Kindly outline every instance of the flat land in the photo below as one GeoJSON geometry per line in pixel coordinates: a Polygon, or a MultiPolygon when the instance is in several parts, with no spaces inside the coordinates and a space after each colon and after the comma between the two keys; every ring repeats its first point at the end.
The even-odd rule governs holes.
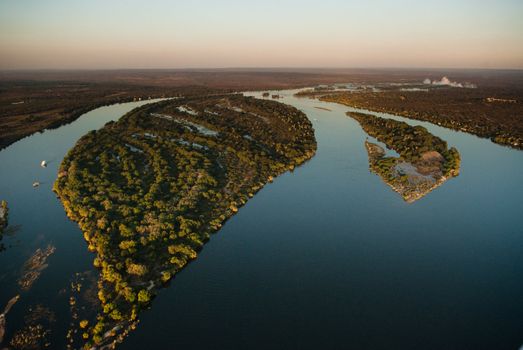
{"type": "Polygon", "coordinates": [[[480,136],[498,138],[496,142],[514,145],[520,139],[523,128],[521,109],[521,97],[523,93],[523,72],[503,70],[401,70],[383,69],[379,70],[361,69],[217,69],[213,70],[119,70],[85,71],[0,71],[0,150],[24,137],[45,129],[54,128],[72,121],[89,110],[108,104],[160,97],[185,96],[252,90],[274,90],[349,83],[364,86],[365,94],[354,96],[344,102],[373,109],[405,114],[409,118],[421,119],[475,133],[480,136]],[[425,79],[439,79],[446,74],[453,80],[470,82],[479,86],[475,91],[464,89],[453,89],[450,95],[443,91],[431,96],[414,91],[399,91],[400,87],[418,84],[425,79]],[[366,93],[372,90],[372,86],[379,86],[384,93],[374,96],[366,93]],[[400,99],[399,95],[406,96],[405,100],[400,99]],[[516,104],[505,101],[516,100],[516,104]]]}

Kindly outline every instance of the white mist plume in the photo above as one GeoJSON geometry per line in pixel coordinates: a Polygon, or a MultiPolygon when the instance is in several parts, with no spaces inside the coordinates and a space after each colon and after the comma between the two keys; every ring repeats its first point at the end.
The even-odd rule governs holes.
{"type": "Polygon", "coordinates": [[[439,81],[437,80],[431,81],[430,79],[426,78],[422,83],[428,85],[447,86],[461,88],[474,88],[478,87],[474,84],[470,83],[461,83],[453,81],[451,81],[448,77],[444,76],[439,81]]]}

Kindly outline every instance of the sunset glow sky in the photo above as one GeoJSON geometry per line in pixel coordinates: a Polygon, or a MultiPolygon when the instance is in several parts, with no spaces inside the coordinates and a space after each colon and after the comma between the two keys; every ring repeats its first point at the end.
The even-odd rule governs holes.
{"type": "Polygon", "coordinates": [[[261,1],[239,0],[169,0],[0,0],[0,69],[81,68],[207,68],[234,67],[421,67],[508,68],[523,68],[523,0],[428,0],[368,0],[364,1],[344,0],[265,0],[261,1]]]}

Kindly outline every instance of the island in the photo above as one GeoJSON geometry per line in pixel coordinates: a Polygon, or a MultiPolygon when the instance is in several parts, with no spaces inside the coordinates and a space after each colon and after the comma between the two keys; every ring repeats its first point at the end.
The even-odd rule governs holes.
{"type": "Polygon", "coordinates": [[[390,85],[380,86],[378,90],[363,90],[325,94],[317,96],[321,101],[340,103],[352,107],[377,112],[393,114],[407,118],[429,122],[443,127],[476,135],[485,138],[489,138],[492,142],[518,149],[523,149],[523,101],[521,88],[503,88],[495,87],[459,88],[421,84],[417,85],[390,85]]]}
{"type": "Polygon", "coordinates": [[[387,156],[384,148],[376,143],[365,140],[365,146],[368,153],[370,170],[380,176],[386,184],[403,197],[405,201],[411,203],[421,198],[451,178],[459,175],[460,165],[460,154],[453,146],[449,149],[445,141],[431,134],[423,126],[411,126],[404,122],[383,118],[368,114],[349,112],[346,114],[356,120],[367,134],[383,144],[388,148],[398,153],[400,157],[387,156]]]}
{"type": "Polygon", "coordinates": [[[2,243],[2,239],[4,238],[4,232],[7,226],[7,218],[9,214],[9,209],[6,201],[1,201],[0,204],[0,252],[4,251],[5,249],[4,243],[2,243]]]}
{"type": "Polygon", "coordinates": [[[264,70],[254,71],[222,69],[212,70],[150,70],[146,69],[126,70],[117,69],[109,70],[54,71],[47,70],[26,72],[22,71],[0,71],[0,150],[29,135],[48,129],[54,129],[72,122],[85,113],[99,107],[113,104],[162,98],[217,93],[270,90],[281,90],[334,82],[341,78],[338,74],[319,71],[311,72],[283,72],[279,70],[269,71],[264,70]]]}
{"type": "Polygon", "coordinates": [[[305,115],[297,109],[272,100],[258,99],[237,94],[225,94],[190,97],[168,100],[142,106],[123,116],[119,121],[107,123],[102,129],[88,133],[68,153],[60,165],[58,177],[53,188],[62,202],[68,216],[79,224],[89,249],[95,253],[94,264],[100,271],[98,286],[99,307],[96,314],[79,316],[78,331],[70,333],[88,348],[102,348],[119,342],[137,325],[139,312],[148,307],[159,289],[166,284],[190,261],[197,257],[198,252],[217,230],[266,184],[282,173],[293,170],[314,156],[317,146],[312,125],[305,115]]]}
{"type": "Polygon", "coordinates": [[[0,239],[1,241],[5,228],[7,227],[8,221],[8,205],[6,201],[2,200],[0,203],[0,239]]]}

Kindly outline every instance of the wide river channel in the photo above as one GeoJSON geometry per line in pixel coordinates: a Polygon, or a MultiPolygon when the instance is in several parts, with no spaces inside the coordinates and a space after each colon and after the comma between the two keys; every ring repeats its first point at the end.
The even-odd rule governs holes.
{"type": "MultiPolygon", "coordinates": [[[[280,101],[296,107],[306,113],[313,123],[318,144],[317,155],[304,165],[275,179],[246,204],[205,246],[197,259],[186,267],[155,299],[151,309],[141,314],[141,323],[119,348],[128,350],[154,349],[518,349],[523,343],[523,152],[496,145],[488,140],[425,123],[384,114],[375,114],[423,126],[458,149],[462,157],[461,174],[415,203],[408,204],[370,171],[364,143],[366,136],[356,121],[344,115],[351,107],[292,97],[296,91],[280,91],[280,101]]],[[[61,159],[82,135],[113,120],[147,101],[103,107],[87,113],[71,124],[25,138],[0,152],[0,199],[8,200],[10,229],[2,241],[6,249],[0,252],[0,310],[16,293],[22,296],[7,317],[7,333],[22,327],[28,308],[41,304],[52,309],[56,316],[51,336],[53,349],[65,348],[65,335],[70,319],[67,291],[75,273],[93,269],[91,255],[77,225],[66,217],[62,205],[51,190],[61,159]],[[49,258],[47,267],[29,291],[21,291],[17,283],[25,261],[38,249],[51,244],[57,249],[49,258]],[[39,166],[44,158],[49,164],[45,169],[39,166]],[[31,185],[36,181],[42,183],[37,189],[31,185]]],[[[261,98],[261,92],[248,94],[261,98]]]]}

